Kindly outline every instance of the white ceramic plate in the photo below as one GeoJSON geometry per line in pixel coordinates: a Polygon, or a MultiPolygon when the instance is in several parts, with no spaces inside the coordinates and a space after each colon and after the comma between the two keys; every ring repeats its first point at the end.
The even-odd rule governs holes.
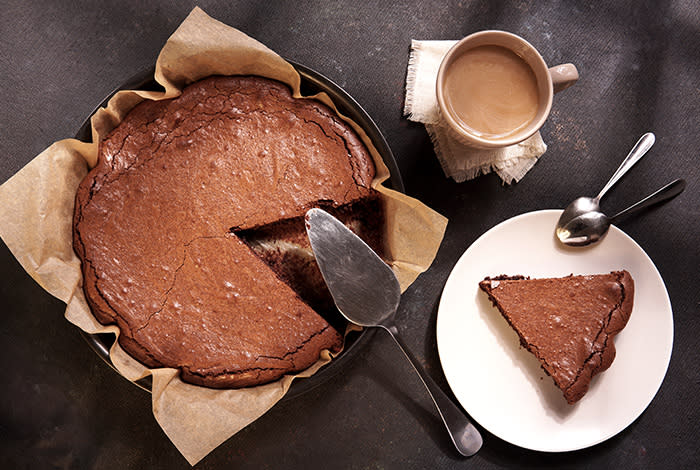
{"type": "Polygon", "coordinates": [[[561,211],[547,210],[524,214],[501,223],[484,234],[467,249],[454,268],[443,291],[437,318],[437,339],[440,359],[448,382],[456,397],[472,418],[491,433],[512,444],[528,449],[551,452],[569,451],[588,447],[608,439],[626,428],[646,409],[661,385],[669,363],[673,340],[673,318],[668,294],[660,274],[646,253],[628,236],[613,226],[602,242],[590,247],[575,249],[561,246],[555,239],[554,228],[561,211]],[[615,339],[617,355],[610,369],[593,378],[588,392],[576,405],[568,405],[559,390],[541,368],[536,358],[519,345],[518,337],[478,287],[478,283],[486,276],[523,274],[533,277],[557,277],[572,274],[605,273],[621,269],[629,270],[635,282],[634,308],[627,326],[615,339]]]}

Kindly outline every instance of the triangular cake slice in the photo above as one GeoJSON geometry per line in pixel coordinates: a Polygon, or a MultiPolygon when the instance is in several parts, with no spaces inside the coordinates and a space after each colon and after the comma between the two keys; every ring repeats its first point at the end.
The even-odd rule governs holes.
{"type": "Polygon", "coordinates": [[[551,376],[569,404],[575,403],[585,395],[592,377],[610,367],[616,355],[613,339],[626,325],[633,307],[634,283],[630,274],[623,270],[606,274],[584,275],[572,275],[560,278],[531,279],[523,276],[502,276],[484,279],[479,286],[519,336],[521,344],[538,358],[543,369],[551,376]]]}

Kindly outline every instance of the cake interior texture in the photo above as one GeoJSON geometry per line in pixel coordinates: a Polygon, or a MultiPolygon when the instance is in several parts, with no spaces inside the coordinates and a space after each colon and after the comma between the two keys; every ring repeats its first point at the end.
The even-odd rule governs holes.
{"type": "Polygon", "coordinates": [[[532,279],[522,276],[501,276],[483,279],[479,285],[512,328],[517,332],[522,346],[536,356],[545,372],[551,376],[569,404],[573,404],[582,398],[588,390],[592,377],[608,369],[616,356],[614,337],[626,326],[633,308],[634,282],[628,271],[622,270],[607,274],[575,275],[559,278],[532,279]]]}
{"type": "Polygon", "coordinates": [[[187,87],[177,99],[141,102],[99,145],[98,161],[77,190],[73,227],[74,248],[81,261],[86,299],[95,317],[103,324],[118,324],[120,346],[148,367],[175,367],[186,382],[217,388],[253,386],[276,380],[285,374],[302,371],[318,360],[321,350],[336,352],[342,348],[342,325],[335,316],[330,323],[320,314],[334,311],[319,274],[303,230],[303,214],[312,207],[322,207],[336,214],[381,253],[384,208],[377,192],[371,188],[375,170],[371,155],[354,130],[329,108],[313,99],[293,99],[287,85],[257,76],[209,77],[187,87]]]}

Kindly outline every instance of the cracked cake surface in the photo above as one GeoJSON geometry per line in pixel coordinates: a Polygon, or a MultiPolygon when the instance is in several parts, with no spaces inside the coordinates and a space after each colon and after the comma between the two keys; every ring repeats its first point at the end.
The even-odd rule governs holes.
{"type": "Polygon", "coordinates": [[[184,381],[212,387],[237,387],[261,384],[304,369],[316,362],[322,349],[340,350],[343,337],[321,317],[237,235],[238,231],[251,231],[303,216],[311,206],[343,207],[376,195],[370,187],[375,172],[372,158],[356,133],[329,108],[312,99],[293,99],[286,84],[258,77],[210,77],[185,88],[181,96],[170,100],[141,102],[100,144],[97,163],[78,188],[74,215],[73,246],[81,261],[86,298],[96,318],[102,323],[120,326],[119,342],[125,350],[148,367],[177,367],[184,381]]]}
{"type": "Polygon", "coordinates": [[[572,275],[560,278],[531,279],[523,276],[501,276],[485,279],[478,284],[502,315],[519,336],[521,345],[536,356],[545,372],[551,376],[569,404],[575,403],[585,395],[593,376],[609,368],[615,357],[614,337],[627,325],[633,306],[634,284],[631,274],[624,270],[606,274],[584,275],[572,275]]]}

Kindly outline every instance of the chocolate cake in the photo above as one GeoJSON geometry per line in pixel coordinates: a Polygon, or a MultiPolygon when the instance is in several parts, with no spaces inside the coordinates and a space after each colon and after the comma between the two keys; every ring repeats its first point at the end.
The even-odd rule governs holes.
{"type": "Polygon", "coordinates": [[[341,334],[308,305],[284,278],[284,250],[252,250],[253,241],[268,237],[279,240],[299,238],[283,227],[294,225],[311,206],[350,212],[367,200],[376,200],[377,194],[370,186],[375,170],[371,156],[355,132],[330,109],[316,100],[293,98],[286,84],[258,77],[211,77],[188,86],[177,99],[141,102],[99,145],[98,161],[77,190],[73,229],[74,249],[81,260],[86,298],[96,318],[103,324],[117,324],[120,329],[119,343],[126,351],[149,367],[179,367],[183,381],[211,387],[238,387],[262,384],[313,365],[323,348],[338,352],[342,345],[341,334]]]}
{"type": "Polygon", "coordinates": [[[634,282],[629,273],[623,270],[606,274],[570,276],[561,278],[532,279],[522,276],[502,276],[484,279],[479,285],[502,315],[519,336],[522,346],[536,356],[545,372],[551,376],[569,404],[573,404],[583,397],[593,376],[609,368],[615,357],[614,337],[625,327],[632,311],[634,295],[634,282]]]}

